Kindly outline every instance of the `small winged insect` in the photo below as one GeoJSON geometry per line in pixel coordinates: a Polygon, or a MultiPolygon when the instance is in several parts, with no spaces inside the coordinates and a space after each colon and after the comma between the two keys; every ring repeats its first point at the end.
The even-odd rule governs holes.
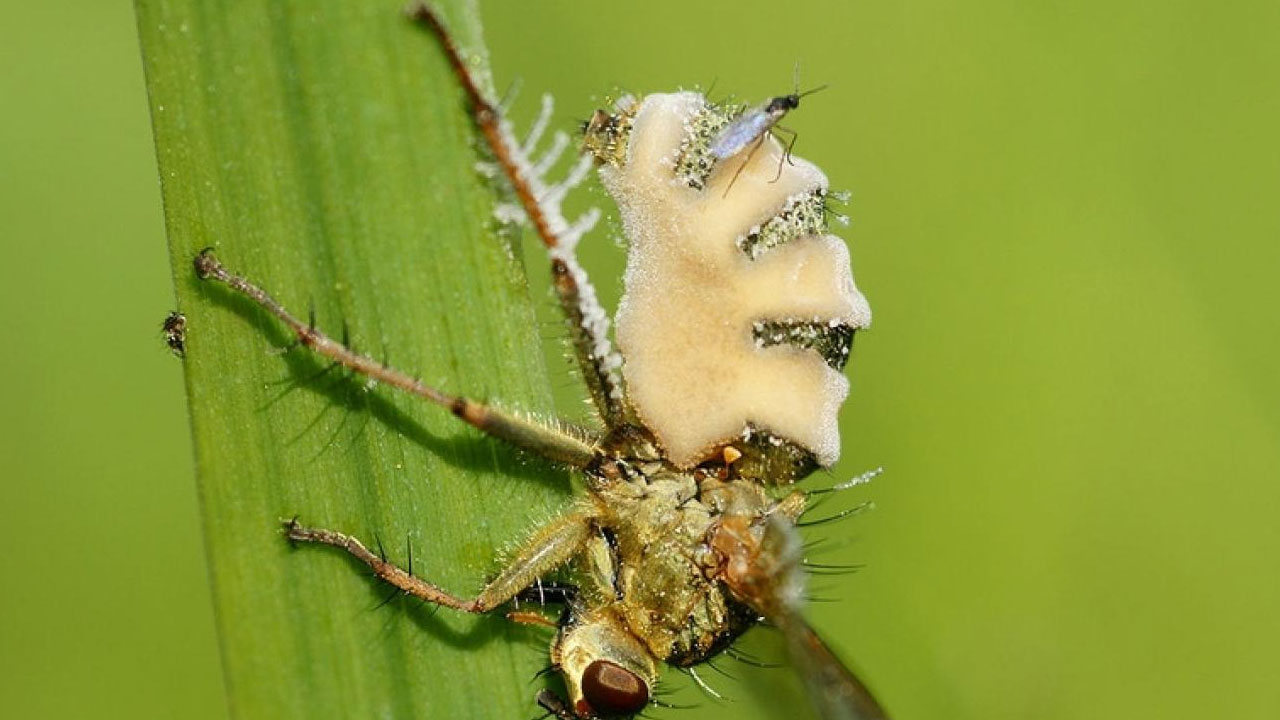
{"type": "MultiPolygon", "coordinates": [[[[623,98],[609,110],[600,110],[585,124],[583,155],[563,183],[546,184],[544,164],[529,161],[532,142],[519,143],[497,106],[482,94],[464,58],[434,11],[420,4],[409,15],[436,36],[470,103],[480,133],[550,255],[554,288],[569,325],[572,344],[602,428],[573,435],[435,388],[355,351],[287,311],[259,287],[224,267],[209,249],[194,260],[198,276],[225,284],[286,324],[305,348],[367,377],[442,406],[484,433],[584,474],[585,496],[558,518],[539,528],[476,597],[460,597],[385,560],[349,534],[287,522],[286,535],[294,542],[334,545],[369,566],[379,579],[423,601],[469,613],[504,611],[514,621],[555,626],[550,659],[563,678],[567,697],[543,690],[537,701],[548,714],[565,720],[635,716],[651,704],[661,663],[689,669],[725,650],[740,633],[764,619],[784,632],[790,653],[822,717],[872,720],[887,717],[870,693],[806,624],[800,613],[803,575],[796,526],[810,502],[792,483],[838,459],[837,412],[849,389],[842,373],[855,332],[870,325],[870,308],[853,283],[847,247],[826,230],[827,179],[815,166],[798,158],[770,180],[785,150],[765,132],[797,96],[771,102],[749,131],[735,131],[737,108],[719,106],[692,91],[623,98]],[[630,249],[624,296],[617,313],[617,353],[608,338],[609,324],[574,250],[596,219],[594,211],[571,223],[563,217],[558,200],[594,166],[618,206],[630,249]],[[515,605],[531,599],[564,604],[558,621],[515,605]],[[761,151],[733,173],[722,161],[754,140],[761,151]],[[541,583],[565,565],[571,584],[541,583]],[[737,179],[741,189],[729,203],[721,193],[737,179]]],[[[550,103],[535,127],[545,127],[550,103]]]]}
{"type": "MultiPolygon", "coordinates": [[[[710,154],[720,163],[734,157],[749,147],[748,155],[738,167],[738,173],[749,164],[752,156],[762,143],[766,135],[778,130],[790,133],[792,137],[780,162],[775,181],[780,177],[782,160],[789,161],[797,136],[795,132],[778,125],[782,118],[792,110],[798,108],[801,98],[820,91],[827,86],[822,86],[803,92],[795,91],[789,95],[778,96],[759,106],[747,109],[721,130],[710,143],[710,154]]],[[[737,177],[737,172],[726,188],[725,195],[731,189],[737,177]]]]}
{"type": "Polygon", "coordinates": [[[173,354],[178,357],[184,357],[186,349],[185,342],[187,323],[186,316],[176,311],[171,311],[166,317],[162,324],[162,331],[167,345],[173,354]]]}

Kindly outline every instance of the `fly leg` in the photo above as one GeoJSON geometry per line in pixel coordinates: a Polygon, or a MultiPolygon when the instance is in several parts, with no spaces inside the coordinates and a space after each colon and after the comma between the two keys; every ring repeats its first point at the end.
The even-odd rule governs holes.
{"type": "Polygon", "coordinates": [[[742,162],[738,167],[725,190],[722,198],[727,196],[738,178],[745,168],[751,161],[756,151],[760,148],[768,134],[763,132],[752,144],[751,148],[742,162]]]}
{"type": "Polygon", "coordinates": [[[784,162],[790,165],[794,165],[792,158],[792,152],[798,138],[798,134],[795,130],[779,125],[775,125],[773,129],[775,133],[780,132],[790,134],[790,139],[785,148],[782,158],[779,160],[777,172],[774,179],[769,182],[776,183],[781,177],[784,162]]]}
{"type": "Polygon", "coordinates": [[[567,192],[583,180],[595,163],[588,154],[581,157],[564,181],[548,185],[543,177],[568,139],[558,139],[546,156],[535,162],[530,157],[533,147],[549,119],[551,107],[549,96],[544,99],[543,110],[525,144],[517,142],[510,125],[502,116],[499,106],[488,99],[440,17],[424,2],[408,9],[408,16],[435,35],[468,99],[477,127],[513,190],[522,209],[550,255],[554,288],[571,334],[574,354],[596,409],[607,429],[614,429],[625,422],[624,395],[617,371],[622,363],[608,340],[608,316],[600,305],[587,275],[576,259],[576,244],[593,227],[600,214],[593,209],[571,223],[564,218],[560,204],[567,192]]]}
{"type": "MultiPolygon", "coordinates": [[[[513,599],[537,579],[575,556],[589,535],[591,526],[587,516],[575,513],[561,517],[537,529],[502,571],[472,599],[458,597],[390,562],[371,551],[356,538],[336,531],[304,527],[295,519],[284,523],[288,539],[294,542],[320,543],[340,548],[368,566],[378,578],[409,595],[434,604],[469,613],[487,613],[513,599]]],[[[523,622],[523,616],[512,618],[523,622]]]]}
{"type": "Polygon", "coordinates": [[[554,461],[582,468],[596,458],[598,453],[594,442],[488,406],[477,401],[447,393],[425,384],[413,377],[389,367],[370,357],[356,352],[318,330],[313,324],[298,319],[261,288],[241,276],[231,273],[221,264],[210,249],[206,249],[195,258],[195,270],[201,279],[218,281],[251,300],[283,322],[296,336],[300,344],[314,352],[371,379],[397,388],[446,408],[465,422],[496,438],[554,461]]]}
{"type": "Polygon", "coordinates": [[[564,700],[554,693],[548,690],[542,690],[537,697],[537,702],[540,707],[548,713],[544,717],[553,717],[559,720],[576,720],[577,716],[572,713],[564,700]]]}

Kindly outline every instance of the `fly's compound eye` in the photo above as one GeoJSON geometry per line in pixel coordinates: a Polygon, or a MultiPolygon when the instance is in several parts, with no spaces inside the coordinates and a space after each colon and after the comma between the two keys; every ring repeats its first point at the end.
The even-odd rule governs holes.
{"type": "Polygon", "coordinates": [[[582,678],[581,685],[583,696],[595,714],[602,717],[615,717],[632,715],[644,709],[649,700],[649,690],[644,680],[635,673],[607,660],[595,660],[587,666],[582,678]]]}

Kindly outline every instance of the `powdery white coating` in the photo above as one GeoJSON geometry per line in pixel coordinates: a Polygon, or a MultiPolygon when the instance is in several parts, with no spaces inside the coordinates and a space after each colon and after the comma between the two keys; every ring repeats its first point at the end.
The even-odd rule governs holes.
{"type": "MultiPolygon", "coordinates": [[[[593,206],[571,223],[564,217],[562,203],[569,191],[581,184],[595,164],[589,155],[582,155],[561,182],[548,184],[545,176],[556,164],[569,142],[568,135],[560,131],[554,134],[550,147],[536,160],[532,159],[554,111],[554,99],[549,94],[543,96],[540,111],[524,141],[518,141],[511,125],[505,118],[499,118],[498,129],[501,143],[506,146],[518,174],[525,179],[548,226],[553,244],[548,250],[551,257],[562,261],[578,284],[578,303],[584,327],[592,339],[592,354],[605,373],[610,395],[621,399],[621,389],[616,377],[621,360],[608,339],[610,319],[603,309],[587,276],[576,258],[577,243],[599,222],[600,211],[593,206]]],[[[500,203],[494,210],[495,218],[502,223],[521,223],[528,220],[522,206],[515,203],[500,203]]]]}
{"type": "Polygon", "coordinates": [[[601,169],[602,179],[617,202],[630,245],[623,298],[617,316],[617,336],[629,400],[642,421],[655,433],[673,463],[687,468],[705,460],[716,447],[738,437],[749,422],[810,450],[822,465],[832,465],[839,455],[837,412],[848,392],[848,382],[816,353],[784,345],[757,348],[752,331],[755,320],[837,321],[860,329],[870,324],[870,308],[853,283],[848,252],[842,241],[831,235],[803,237],[773,248],[753,261],[736,247],[736,238],[777,214],[793,196],[827,188],[827,178],[812,164],[795,157],[775,183],[783,148],[769,136],[734,181],[733,177],[749,153],[742,153],[716,166],[703,190],[695,190],[673,176],[674,159],[688,131],[688,121],[705,101],[699,93],[648,95],[636,112],[625,165],[601,169]]]}

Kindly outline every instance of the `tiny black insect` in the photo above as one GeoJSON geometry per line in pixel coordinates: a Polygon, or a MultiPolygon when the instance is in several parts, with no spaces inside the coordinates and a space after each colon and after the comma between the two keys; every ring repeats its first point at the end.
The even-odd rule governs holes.
{"type": "Polygon", "coordinates": [[[163,321],[162,328],[166,344],[174,355],[181,358],[185,356],[185,345],[187,321],[184,314],[172,310],[163,321]]]}

